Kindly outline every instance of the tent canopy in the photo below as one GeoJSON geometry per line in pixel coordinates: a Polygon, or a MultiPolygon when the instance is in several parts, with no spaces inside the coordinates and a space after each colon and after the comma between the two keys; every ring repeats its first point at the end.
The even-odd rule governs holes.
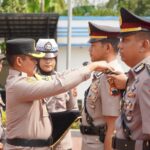
{"type": "Polygon", "coordinates": [[[18,38],[23,37],[23,38],[27,37],[28,38],[32,38],[36,40],[40,38],[55,38],[56,40],[57,26],[59,15],[57,14],[48,14],[44,13],[36,14],[14,14],[16,13],[11,14],[5,13],[7,14],[0,14],[0,37],[7,39],[18,38]]]}

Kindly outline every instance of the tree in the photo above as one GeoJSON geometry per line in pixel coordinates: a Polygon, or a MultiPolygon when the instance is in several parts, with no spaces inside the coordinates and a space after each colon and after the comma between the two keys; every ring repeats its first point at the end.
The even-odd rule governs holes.
{"type": "Polygon", "coordinates": [[[133,12],[137,14],[138,15],[150,16],[150,1],[148,0],[123,0],[125,1],[121,0],[109,0],[109,1],[106,5],[107,8],[112,8],[112,9],[117,11],[119,13],[120,8],[123,7],[124,7],[133,12]]]}
{"type": "Polygon", "coordinates": [[[3,12],[8,13],[6,12],[11,13],[17,13],[26,12],[26,7],[25,0],[12,0],[14,1],[10,0],[5,0],[1,3],[0,12],[1,12],[5,13],[3,12]]]}
{"type": "Polygon", "coordinates": [[[45,12],[56,12],[60,14],[62,14],[67,8],[67,6],[64,0],[45,0],[45,12]]]}

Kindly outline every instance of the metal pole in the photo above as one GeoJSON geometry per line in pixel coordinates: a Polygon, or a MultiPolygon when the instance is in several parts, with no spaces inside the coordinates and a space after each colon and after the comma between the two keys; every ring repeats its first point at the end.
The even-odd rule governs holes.
{"type": "Polygon", "coordinates": [[[71,31],[72,27],[71,29],[72,17],[72,0],[68,0],[68,8],[69,6],[68,11],[68,35],[67,39],[68,47],[67,52],[67,56],[66,69],[70,69],[71,63],[71,35],[72,29],[71,31]]]}

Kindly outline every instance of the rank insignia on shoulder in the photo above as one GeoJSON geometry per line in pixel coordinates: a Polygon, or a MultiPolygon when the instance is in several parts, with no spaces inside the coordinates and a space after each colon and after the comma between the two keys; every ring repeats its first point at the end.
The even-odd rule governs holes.
{"type": "Polygon", "coordinates": [[[145,67],[145,64],[142,63],[134,69],[134,72],[137,74],[141,72],[145,67]]]}
{"type": "Polygon", "coordinates": [[[149,74],[150,76],[150,65],[148,64],[146,64],[146,67],[149,74]]]}
{"type": "Polygon", "coordinates": [[[26,82],[33,83],[37,82],[37,79],[32,77],[28,77],[26,80],[28,81],[26,82]]]}
{"type": "Polygon", "coordinates": [[[38,80],[42,80],[42,78],[39,74],[35,73],[37,74],[34,74],[35,78],[38,80]]]}

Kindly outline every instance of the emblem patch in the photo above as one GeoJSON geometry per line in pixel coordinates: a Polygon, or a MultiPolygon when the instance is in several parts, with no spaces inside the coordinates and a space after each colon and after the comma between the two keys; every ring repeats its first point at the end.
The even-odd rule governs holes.
{"type": "Polygon", "coordinates": [[[49,42],[47,42],[44,46],[45,51],[51,51],[52,47],[51,43],[49,42]]]}

